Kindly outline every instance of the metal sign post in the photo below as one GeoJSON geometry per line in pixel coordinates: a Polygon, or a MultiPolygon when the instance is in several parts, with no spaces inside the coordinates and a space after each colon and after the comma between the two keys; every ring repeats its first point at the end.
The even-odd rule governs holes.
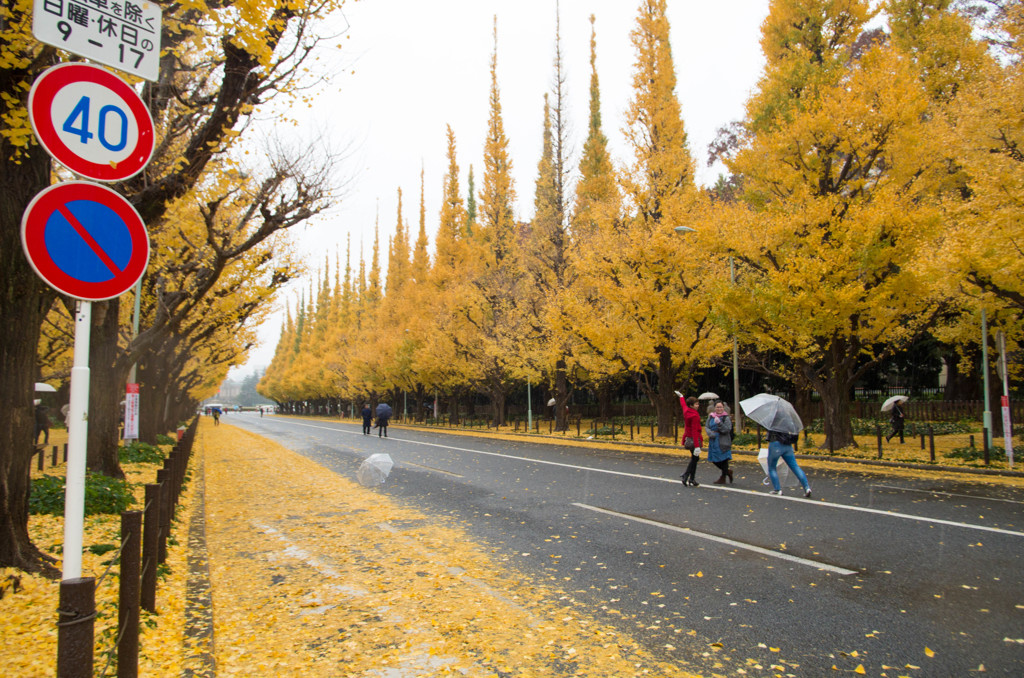
{"type": "Polygon", "coordinates": [[[75,320],[75,338],[68,421],[69,434],[64,521],[64,536],[62,578],[66,580],[81,577],[84,523],[84,504],[88,425],[88,411],[90,371],[88,363],[91,323],[91,301],[78,301],[75,320]]]}

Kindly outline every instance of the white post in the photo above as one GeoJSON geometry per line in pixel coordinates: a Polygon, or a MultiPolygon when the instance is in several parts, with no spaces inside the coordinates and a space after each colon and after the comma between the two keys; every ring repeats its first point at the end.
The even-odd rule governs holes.
{"type": "Polygon", "coordinates": [[[992,424],[992,420],[990,404],[988,362],[987,319],[985,309],[981,308],[982,346],[982,362],[984,398],[983,425],[987,432],[987,445],[990,450],[993,445],[992,424]]]}
{"type": "Polygon", "coordinates": [[[63,558],[62,576],[64,580],[81,578],[84,520],[84,504],[88,425],[88,413],[90,372],[88,363],[91,325],[91,301],[77,301],[76,306],[74,355],[71,375],[70,398],[68,421],[69,433],[65,504],[63,558]]]}
{"type": "MultiPolygon", "coordinates": [[[[740,383],[738,361],[738,342],[735,331],[735,319],[731,319],[733,322],[732,332],[733,350],[733,380],[734,394],[733,419],[735,432],[738,434],[742,431],[743,416],[740,407],[740,383]]],[[[735,286],[735,274],[734,259],[731,255],[729,259],[730,271],[730,283],[735,286]]]]}
{"type": "Polygon", "coordinates": [[[527,434],[532,428],[532,412],[531,391],[530,379],[528,376],[527,381],[527,389],[528,411],[528,419],[527,434]]]}
{"type": "Polygon", "coordinates": [[[1001,329],[998,334],[998,339],[1000,354],[1000,358],[1001,374],[1003,385],[1003,393],[1001,405],[1004,435],[1004,449],[1007,456],[1009,469],[1013,469],[1014,465],[1012,431],[1012,425],[1009,404],[1008,379],[1008,365],[1006,355],[1005,334],[1001,329]]]}
{"type": "MultiPolygon", "coordinates": [[[[124,436],[125,443],[138,439],[138,417],[140,406],[138,389],[132,390],[126,387],[125,396],[124,423],[125,421],[124,436]],[[129,429],[129,418],[134,413],[135,428],[129,429]]],[[[132,339],[134,340],[139,334],[142,282],[141,275],[134,289],[133,330],[132,339]]],[[[129,385],[137,385],[137,363],[132,363],[127,383],[129,385]]]]}

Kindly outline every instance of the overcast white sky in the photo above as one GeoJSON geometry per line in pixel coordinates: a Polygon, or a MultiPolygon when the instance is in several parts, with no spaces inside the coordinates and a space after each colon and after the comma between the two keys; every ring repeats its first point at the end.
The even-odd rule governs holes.
{"type": "MultiPolygon", "coordinates": [[[[540,152],[544,93],[552,89],[556,23],[556,0],[359,0],[345,5],[344,15],[331,23],[341,31],[347,26],[340,51],[324,56],[336,76],[320,92],[311,110],[300,113],[301,135],[308,139],[326,133],[332,145],[352,149],[338,171],[351,178],[345,195],[334,207],[295,234],[313,266],[321,269],[325,254],[344,253],[347,235],[353,238],[353,267],[358,267],[359,246],[369,261],[375,219],[379,210],[382,254],[395,227],[398,189],[403,191],[403,216],[414,232],[418,228],[421,167],[424,171],[427,230],[432,239],[436,230],[446,162],[446,124],[455,132],[463,193],[470,164],[478,190],[482,183],[482,152],[489,112],[490,60],[493,47],[493,20],[497,17],[497,72],[504,125],[509,140],[520,220],[531,218],[534,184],[540,152]]],[[[769,0],[668,0],[672,47],[678,82],[677,90],[700,183],[712,185],[722,168],[706,168],[706,149],[719,127],[743,117],[743,105],[756,84],[764,63],[759,44],[761,23],[767,15],[769,0]]],[[[631,80],[635,55],[630,40],[638,5],[638,0],[560,0],[561,40],[575,166],[586,132],[588,110],[590,15],[596,16],[597,58],[604,129],[618,163],[628,159],[621,132],[632,93],[631,80]]],[[[270,363],[284,313],[276,313],[260,331],[261,347],[253,351],[247,366],[232,372],[234,377],[270,363]]],[[[296,303],[297,287],[284,296],[296,303]]]]}

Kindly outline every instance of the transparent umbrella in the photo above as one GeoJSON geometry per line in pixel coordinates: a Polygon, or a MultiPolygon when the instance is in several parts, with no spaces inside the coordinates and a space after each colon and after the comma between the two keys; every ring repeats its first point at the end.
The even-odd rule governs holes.
{"type": "Polygon", "coordinates": [[[48,384],[41,382],[36,382],[34,390],[37,392],[56,392],[56,389],[52,386],[48,384]]]}
{"type": "Polygon", "coordinates": [[[740,406],[745,414],[751,419],[768,430],[781,432],[795,435],[804,428],[801,419],[791,404],[787,401],[778,396],[766,393],[762,393],[741,401],[740,406]]]}
{"type": "Polygon", "coordinates": [[[393,462],[390,456],[384,453],[379,453],[372,455],[364,460],[357,471],[357,479],[360,484],[368,487],[372,487],[383,484],[388,476],[393,467],[393,462]]]}
{"type": "Polygon", "coordinates": [[[908,401],[909,397],[905,395],[897,395],[889,398],[882,404],[881,409],[882,412],[887,412],[891,410],[896,403],[902,403],[908,401]]]}
{"type": "Polygon", "coordinates": [[[715,400],[719,399],[718,393],[710,392],[704,392],[698,396],[698,400],[715,400]]]}

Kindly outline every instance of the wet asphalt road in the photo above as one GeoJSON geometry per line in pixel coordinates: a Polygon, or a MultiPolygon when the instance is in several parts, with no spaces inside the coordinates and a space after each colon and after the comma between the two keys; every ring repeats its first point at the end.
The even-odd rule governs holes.
{"type": "Polygon", "coordinates": [[[751,457],[737,457],[734,486],[712,486],[718,470],[703,461],[698,471],[699,488],[682,487],[678,460],[644,451],[617,452],[391,428],[387,439],[362,435],[359,425],[232,413],[225,421],[266,436],[352,479],[361,461],[377,451],[390,454],[396,465],[381,491],[429,514],[454,519],[477,540],[498,550],[493,555],[543,583],[564,590],[565,601],[627,631],[663,658],[704,657],[693,669],[733,674],[740,668],[755,676],[776,667],[791,675],[816,676],[863,668],[867,675],[966,676],[982,670],[991,675],[1024,676],[1024,489],[983,484],[974,476],[965,482],[807,469],[815,498],[806,501],[794,487],[785,498],[768,496],[761,469],[751,457]]]}

